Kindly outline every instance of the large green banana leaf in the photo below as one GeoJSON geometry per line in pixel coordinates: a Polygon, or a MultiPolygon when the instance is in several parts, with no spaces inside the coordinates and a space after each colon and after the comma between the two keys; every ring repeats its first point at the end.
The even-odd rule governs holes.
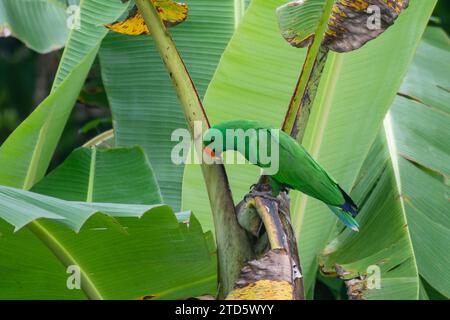
{"type": "Polygon", "coordinates": [[[99,1],[91,0],[82,0],[80,3],[80,28],[71,30],[55,79],[53,89],[57,88],[60,84],[77,66],[86,56],[92,53],[97,54],[99,48],[102,40],[107,35],[108,29],[103,25],[118,18],[126,11],[127,5],[120,1],[111,1],[103,0],[99,1]]]}
{"type": "MultiPolygon", "coordinates": [[[[74,231],[78,232],[88,219],[98,213],[104,213],[110,216],[141,217],[144,213],[149,212],[155,207],[160,207],[157,205],[141,205],[117,204],[67,201],[43,195],[29,191],[4,186],[0,186],[0,201],[3,203],[0,211],[0,217],[14,226],[16,231],[20,229],[31,222],[44,218],[56,221],[66,225],[74,231]]],[[[111,224],[110,219],[105,219],[105,224],[111,224]]]]}
{"type": "Polygon", "coordinates": [[[108,31],[102,24],[115,19],[122,14],[126,6],[120,2],[84,0],[80,3],[81,25],[80,29],[75,29],[71,31],[59,68],[54,84],[54,90],[11,135],[0,148],[0,184],[21,188],[28,189],[43,177],[47,168],[67,120],[78,96],[87,74],[97,53],[100,42],[108,31]]]}
{"type": "Polygon", "coordinates": [[[365,226],[358,234],[345,229],[322,250],[319,261],[322,273],[335,275],[337,271],[341,278],[347,280],[356,279],[354,283],[348,283],[349,298],[366,299],[419,299],[419,277],[413,250],[402,205],[398,200],[400,196],[396,186],[396,182],[394,170],[384,134],[380,134],[368,155],[352,192],[352,197],[361,204],[358,219],[361,225],[365,226]],[[371,276],[379,277],[378,279],[371,280],[371,276]],[[378,280],[380,285],[375,285],[378,280]],[[373,287],[369,287],[372,282],[373,287]]]}
{"type": "Polygon", "coordinates": [[[184,213],[175,215],[169,206],[152,204],[160,198],[158,189],[144,152],[139,148],[102,150],[78,149],[59,167],[35,186],[34,190],[42,194],[1,186],[0,193],[0,225],[0,272],[9,276],[0,278],[0,298],[59,299],[87,298],[105,299],[170,298],[184,298],[209,293],[214,294],[216,289],[216,259],[211,234],[204,234],[196,218],[184,213]],[[81,290],[69,290],[65,284],[69,276],[64,268],[76,264],[81,272],[81,290]],[[35,226],[14,231],[30,221],[35,221],[35,226]],[[104,202],[86,202],[88,200],[104,202]]]}
{"type": "MultiPolygon", "coordinates": [[[[321,164],[337,179],[344,189],[348,189],[354,182],[365,158],[378,132],[384,117],[392,102],[412,59],[413,55],[436,1],[421,1],[413,0],[407,10],[402,13],[394,25],[379,37],[358,50],[345,54],[331,53],[324,71],[304,140],[304,145],[321,164]]],[[[205,97],[205,107],[213,123],[236,118],[261,120],[280,126],[306,54],[306,50],[292,48],[282,37],[278,29],[275,11],[285,1],[275,0],[253,0],[242,22],[225,52],[205,97]]],[[[315,280],[317,265],[316,257],[325,244],[336,224],[335,219],[326,206],[311,198],[294,193],[291,210],[293,224],[298,236],[300,256],[303,266],[306,288],[310,289],[315,280]]],[[[193,165],[186,166],[183,188],[183,206],[194,210],[205,229],[210,229],[212,225],[206,202],[201,196],[204,192],[200,177],[200,169],[193,165]]],[[[246,166],[230,165],[227,170],[235,200],[240,200],[251,184],[256,182],[259,171],[246,166]]]]}
{"type": "Polygon", "coordinates": [[[69,16],[66,12],[67,6],[63,2],[56,0],[0,0],[0,34],[7,34],[6,29],[32,49],[38,52],[43,53],[58,49],[64,46],[69,30],[67,22],[69,16]]]}
{"type": "Polygon", "coordinates": [[[80,63],[67,77],[60,85],[58,90],[56,90],[39,105],[27,119],[23,121],[0,147],[0,184],[7,185],[20,188],[29,189],[35,182],[40,180],[44,175],[73,106],[78,96],[79,92],[93,60],[95,57],[95,53],[91,53],[83,59],[80,63]]]}
{"type": "MultiPolygon", "coordinates": [[[[393,26],[377,38],[360,49],[347,54],[332,54],[324,72],[325,80],[320,83],[304,141],[305,145],[323,166],[330,171],[343,187],[348,189],[354,183],[358,170],[361,166],[379,129],[385,114],[389,108],[414,56],[415,51],[436,1],[419,1],[415,0],[410,2],[409,8],[403,12],[393,26]]],[[[311,288],[316,265],[316,257],[329,233],[333,231],[335,224],[330,217],[328,209],[316,200],[301,195],[296,200],[292,214],[294,226],[299,233],[299,245],[305,267],[304,271],[312,276],[305,279],[307,287],[311,288]]]]}
{"type": "MultiPolygon", "coordinates": [[[[108,31],[100,25],[121,15],[126,6],[121,3],[117,3],[106,6],[94,1],[86,0],[80,4],[81,28],[72,30],[54,83],[54,90],[12,134],[0,148],[0,184],[25,189],[29,189],[44,176],[63,129],[98,50],[100,41],[108,31]]],[[[28,225],[31,229],[21,232],[28,235],[25,237],[39,243],[37,239],[33,238],[31,232],[47,235],[44,239],[50,239],[54,238],[47,227],[31,217],[13,215],[9,220],[28,225]]],[[[61,269],[60,263],[55,260],[55,264],[61,269]]],[[[1,261],[19,261],[13,260],[9,258],[1,261]]],[[[89,217],[89,212],[85,212],[85,218],[89,217]]],[[[47,215],[49,214],[40,210],[41,214],[47,215]]],[[[23,273],[25,278],[31,273],[23,273]]],[[[58,250],[64,254],[67,250],[58,250]]],[[[23,16],[25,20],[31,18],[23,16]]],[[[8,247],[13,247],[5,242],[8,247]]],[[[95,290],[92,294],[96,297],[95,290]]],[[[44,248],[43,244],[38,245],[44,248]]],[[[24,259],[28,258],[24,254],[24,259]]]]}
{"type": "MultiPolygon", "coordinates": [[[[155,171],[162,193],[164,201],[176,209],[181,207],[181,185],[184,166],[171,161],[171,150],[180,141],[170,141],[173,131],[180,128],[186,128],[186,122],[178,98],[175,93],[169,76],[153,43],[152,39],[147,36],[134,37],[112,33],[103,41],[100,51],[100,57],[102,76],[113,113],[116,145],[141,145],[147,154],[155,171]]],[[[229,0],[216,1],[202,0],[188,1],[189,13],[187,21],[169,30],[198,90],[200,96],[202,97],[211,79],[220,57],[234,30],[235,16],[235,2],[239,9],[239,1],[229,0]]]]}
{"type": "Polygon", "coordinates": [[[450,299],[450,278],[447,267],[450,262],[450,254],[447,247],[450,242],[450,219],[448,215],[450,208],[448,200],[448,179],[450,172],[450,148],[448,143],[450,136],[448,129],[450,122],[449,108],[450,96],[450,40],[443,30],[436,28],[429,28],[419,48],[412,66],[399,93],[411,98],[397,97],[390,112],[390,119],[392,130],[393,152],[397,152],[395,167],[397,172],[398,187],[402,195],[399,199],[404,207],[419,271],[422,277],[435,289],[446,297],[450,299]]]}
{"type": "Polygon", "coordinates": [[[159,187],[154,176],[154,173],[149,164],[146,156],[138,146],[133,148],[101,149],[80,148],[74,151],[57,169],[47,175],[45,179],[34,186],[32,191],[58,198],[74,201],[107,202],[121,203],[125,198],[127,203],[140,204],[149,204],[162,203],[159,187]],[[121,188],[117,188],[116,184],[111,184],[112,179],[121,184],[121,188]],[[114,177],[110,176],[114,171],[114,177]],[[75,177],[70,176],[75,173],[75,177]],[[73,181],[77,183],[69,183],[73,181]]]}
{"type": "MultiPolygon", "coordinates": [[[[359,294],[366,299],[419,299],[420,274],[428,285],[445,297],[449,298],[450,278],[446,271],[450,258],[447,248],[450,238],[450,221],[447,214],[450,208],[446,194],[450,148],[446,142],[450,139],[448,128],[450,120],[446,104],[450,99],[448,75],[450,71],[450,49],[448,37],[440,28],[428,28],[413,63],[379,135],[366,159],[351,195],[362,204],[360,221],[362,225],[368,225],[358,235],[345,231],[330,242],[320,256],[322,272],[336,272],[336,264],[340,266],[342,278],[349,279],[361,276],[364,280],[373,264],[381,268],[381,285],[379,289],[369,289],[363,285],[359,294]],[[440,68],[433,67],[437,58],[442,64],[440,68]]],[[[363,280],[359,285],[366,284],[363,280]]]]}

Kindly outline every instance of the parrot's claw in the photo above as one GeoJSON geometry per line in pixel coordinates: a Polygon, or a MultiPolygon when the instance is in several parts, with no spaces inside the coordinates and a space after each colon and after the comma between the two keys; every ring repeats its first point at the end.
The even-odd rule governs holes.
{"type": "Polygon", "coordinates": [[[276,197],[273,196],[271,192],[261,192],[252,190],[252,191],[244,196],[244,200],[246,201],[250,198],[260,197],[265,199],[279,203],[280,200],[276,197]]]}
{"type": "Polygon", "coordinates": [[[259,183],[252,184],[250,188],[250,193],[257,192],[265,193],[264,192],[270,193],[271,189],[267,184],[257,182],[259,183]]]}

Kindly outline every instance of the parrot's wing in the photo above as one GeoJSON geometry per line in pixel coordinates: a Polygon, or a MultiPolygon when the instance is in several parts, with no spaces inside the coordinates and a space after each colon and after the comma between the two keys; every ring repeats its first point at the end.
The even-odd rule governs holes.
{"type": "Polygon", "coordinates": [[[307,163],[316,170],[320,171],[330,180],[337,185],[338,183],[313,157],[309,154],[305,148],[294,139],[285,133],[280,131],[280,140],[284,140],[286,142],[279,141],[279,146],[290,155],[294,158],[302,158],[304,163],[307,163]]]}
{"type": "Polygon", "coordinates": [[[280,149],[280,162],[285,163],[280,168],[277,178],[282,182],[293,187],[295,189],[324,202],[330,205],[334,205],[338,206],[344,203],[345,199],[339,188],[337,183],[326,171],[320,164],[316,162],[306,150],[292,138],[283,132],[280,132],[279,137],[280,141],[279,145],[280,149]]]}
{"type": "MultiPolygon", "coordinates": [[[[346,226],[355,231],[359,231],[359,226],[354,218],[358,213],[358,208],[349,195],[348,196],[345,192],[320,164],[318,164],[306,150],[291,137],[281,131],[278,136],[273,136],[273,139],[278,142],[280,148],[290,157],[293,159],[298,159],[299,163],[301,161],[304,166],[315,172],[314,175],[318,181],[308,181],[310,187],[316,183],[320,183],[322,185],[319,189],[326,194],[330,193],[342,197],[342,203],[337,206],[328,205],[330,208],[336,215],[346,226]],[[324,192],[326,190],[329,192],[324,192]]],[[[312,195],[316,194],[316,198],[321,199],[320,195],[310,189],[312,195]]],[[[309,189],[307,185],[305,185],[305,192],[309,189]]],[[[302,174],[305,174],[306,170],[302,170],[302,174]]]]}

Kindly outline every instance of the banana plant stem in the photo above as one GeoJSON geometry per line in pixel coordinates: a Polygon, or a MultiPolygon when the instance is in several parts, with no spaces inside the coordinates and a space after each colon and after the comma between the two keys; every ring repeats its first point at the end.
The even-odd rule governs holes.
{"type": "MultiPolygon", "coordinates": [[[[245,260],[251,258],[253,252],[244,230],[239,226],[235,212],[235,208],[224,166],[220,164],[208,165],[204,163],[201,166],[207,189],[213,216],[218,250],[219,266],[219,273],[221,296],[226,296],[233,288],[245,260]]],[[[210,127],[208,119],[194,84],[172,38],[162,22],[153,3],[147,0],[136,0],[136,4],[146,23],[163,61],[172,80],[188,125],[191,133],[195,133],[195,122],[201,122],[203,129],[210,127]]],[[[201,143],[202,135],[194,136],[197,155],[201,157],[203,152],[201,143]]]]}

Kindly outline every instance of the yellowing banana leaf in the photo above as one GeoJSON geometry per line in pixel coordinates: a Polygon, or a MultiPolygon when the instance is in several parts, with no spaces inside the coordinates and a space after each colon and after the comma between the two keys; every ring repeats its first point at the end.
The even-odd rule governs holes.
{"type": "MultiPolygon", "coordinates": [[[[160,17],[166,27],[170,27],[175,26],[185,21],[188,15],[188,6],[183,3],[178,3],[171,0],[148,0],[153,2],[158,11],[160,17]]],[[[136,36],[146,34],[151,34],[151,32],[148,28],[141,14],[138,12],[137,7],[133,7],[126,20],[104,25],[108,28],[115,32],[123,34],[136,36]]]]}
{"type": "Polygon", "coordinates": [[[63,47],[69,33],[67,7],[64,3],[58,1],[48,0],[36,0],[32,1],[26,0],[0,0],[0,37],[11,35],[16,37],[22,41],[30,48],[40,53],[46,53],[63,47]]]}
{"type": "Polygon", "coordinates": [[[0,278],[0,298],[43,299],[111,299],[172,298],[177,299],[206,294],[214,294],[216,289],[216,260],[211,234],[204,234],[196,219],[188,213],[175,214],[168,206],[159,204],[147,204],[157,200],[158,189],[145,156],[140,148],[100,150],[78,149],[59,167],[37,185],[35,190],[47,195],[0,186],[0,272],[9,276],[0,278]],[[80,289],[71,289],[67,284],[71,274],[65,271],[69,267],[77,269],[81,277],[80,289]],[[32,226],[12,232],[30,221],[34,221],[32,226]],[[104,201],[101,203],[88,200],[104,201]]]}
{"type": "Polygon", "coordinates": [[[357,236],[344,231],[327,245],[320,257],[322,272],[338,272],[343,279],[356,279],[350,288],[356,296],[366,299],[419,299],[419,275],[425,279],[429,288],[425,287],[425,291],[435,290],[443,297],[449,297],[450,277],[446,271],[450,258],[446,248],[450,240],[450,221],[447,214],[450,208],[446,193],[450,147],[445,143],[450,137],[447,129],[450,123],[449,114],[442,107],[450,98],[449,92],[445,90],[449,85],[448,77],[450,61],[449,39],[441,29],[429,28],[418,50],[413,64],[391,109],[380,134],[366,160],[352,193],[361,203],[361,225],[367,225],[357,236]],[[380,288],[369,288],[371,265],[380,267],[380,288]],[[437,57],[442,64],[441,69],[430,71],[437,57]],[[407,92],[416,93],[417,97],[408,96],[407,92]],[[419,97],[430,103],[425,105],[419,97]]]}
{"type": "Polygon", "coordinates": [[[114,129],[111,129],[101,133],[90,140],[83,145],[83,147],[93,147],[106,148],[110,148],[115,146],[114,137],[114,129]]]}
{"type": "Polygon", "coordinates": [[[409,0],[345,0],[341,1],[331,0],[303,0],[292,2],[278,8],[278,18],[282,34],[288,42],[297,47],[303,47],[308,46],[308,52],[284,120],[282,129],[302,143],[313,105],[316,98],[318,87],[321,80],[330,49],[336,52],[347,52],[358,49],[371,40],[375,39],[394,23],[400,13],[408,7],[409,0]]]}
{"type": "Polygon", "coordinates": [[[292,46],[304,48],[310,45],[315,37],[323,37],[323,45],[327,48],[337,52],[348,52],[359,48],[369,41],[376,38],[394,23],[400,13],[408,7],[410,0],[303,0],[296,0],[279,7],[277,11],[281,31],[283,36],[292,46]]]}

